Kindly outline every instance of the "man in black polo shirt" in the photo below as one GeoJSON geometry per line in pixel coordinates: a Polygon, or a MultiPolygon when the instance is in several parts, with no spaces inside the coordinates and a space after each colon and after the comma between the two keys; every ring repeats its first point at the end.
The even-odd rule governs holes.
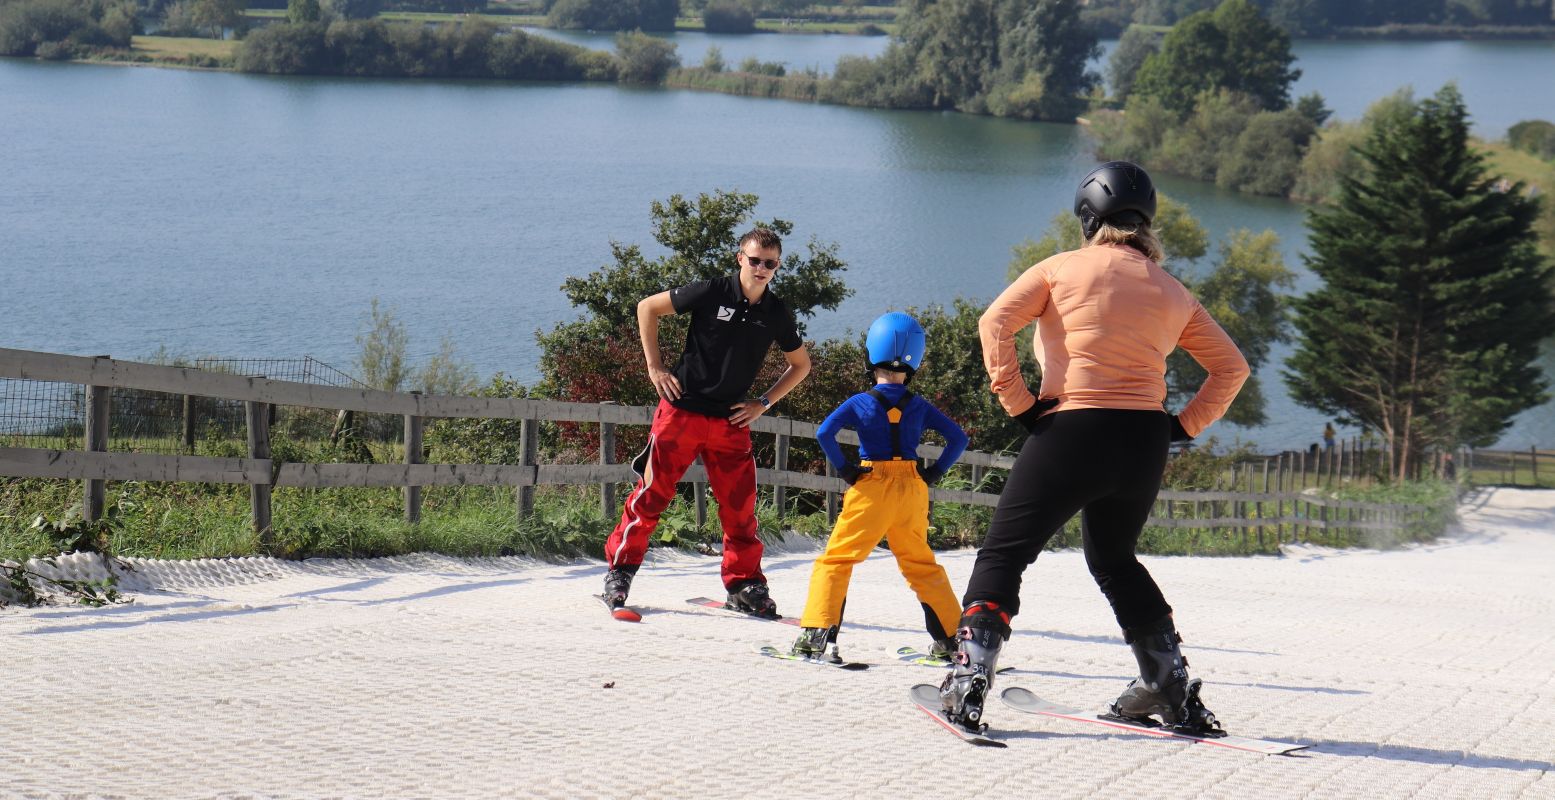
{"type": "Polygon", "coordinates": [[[749,426],[809,373],[810,361],[789,309],[768,287],[781,262],[781,239],[772,231],[758,227],[740,238],[736,274],[683,286],[647,297],[637,305],[638,324],[650,379],[661,396],[646,449],[632,461],[638,480],[625,503],[622,518],[606,542],[605,600],[613,607],[622,607],[660,515],[675,495],[675,485],[698,456],[702,457],[724,532],[722,575],[731,608],[763,616],[778,616],[760,567],[763,549],[755,519],[756,473],[749,426]],[[659,317],[688,312],[693,316],[682,355],[671,371],[663,367],[659,344],[659,317]],[[748,393],[773,341],[782,349],[788,366],[775,385],[753,400],[748,393]]]}

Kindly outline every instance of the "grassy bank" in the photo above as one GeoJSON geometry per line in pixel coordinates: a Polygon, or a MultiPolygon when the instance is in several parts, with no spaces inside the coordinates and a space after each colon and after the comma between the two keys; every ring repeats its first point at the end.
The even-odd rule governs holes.
{"type": "Polygon", "coordinates": [[[1478,146],[1487,153],[1487,160],[1492,172],[1537,188],[1544,199],[1539,220],[1536,226],[1540,239],[1541,250],[1546,256],[1555,257],[1555,162],[1547,161],[1532,154],[1514,149],[1505,142],[1476,142],[1478,146]]]}

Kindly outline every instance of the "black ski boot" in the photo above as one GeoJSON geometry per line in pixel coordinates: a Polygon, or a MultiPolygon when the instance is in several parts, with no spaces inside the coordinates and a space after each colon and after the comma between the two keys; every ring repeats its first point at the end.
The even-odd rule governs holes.
{"type": "Polygon", "coordinates": [[[958,650],[953,654],[951,668],[939,689],[946,718],[972,732],[981,734],[987,727],[982,721],[984,705],[993,685],[999,651],[1011,632],[1008,613],[1001,610],[997,603],[982,601],[966,608],[958,626],[958,650]]]}
{"type": "Polygon", "coordinates": [[[1180,653],[1181,636],[1176,632],[1171,616],[1167,616],[1148,625],[1124,630],[1125,641],[1131,646],[1140,670],[1140,677],[1132,681],[1111,707],[1111,713],[1116,717],[1153,727],[1164,724],[1176,730],[1202,736],[1225,736],[1214,715],[1205,707],[1199,697],[1202,681],[1187,677],[1187,661],[1180,653]]]}
{"type": "Polygon", "coordinates": [[[756,616],[775,620],[780,617],[774,601],[770,596],[766,582],[751,582],[736,590],[729,593],[726,602],[727,608],[756,616]]]}
{"type": "Polygon", "coordinates": [[[606,574],[604,580],[604,591],[603,598],[608,605],[613,608],[621,608],[625,606],[627,596],[635,573],[622,569],[610,569],[606,574]]]}
{"type": "Polygon", "coordinates": [[[791,655],[802,656],[813,660],[836,664],[843,664],[835,639],[836,628],[804,628],[791,649],[791,655]]]}

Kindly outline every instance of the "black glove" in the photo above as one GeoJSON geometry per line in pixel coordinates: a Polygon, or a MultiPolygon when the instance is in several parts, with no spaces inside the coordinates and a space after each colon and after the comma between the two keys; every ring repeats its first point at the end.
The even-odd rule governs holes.
{"type": "Polygon", "coordinates": [[[1170,442],[1173,444],[1191,442],[1194,437],[1188,435],[1176,414],[1169,414],[1170,426],[1170,442]]]}
{"type": "Polygon", "coordinates": [[[863,475],[872,472],[872,467],[865,467],[850,463],[847,463],[837,469],[838,474],[847,484],[852,485],[863,475]]]}
{"type": "Polygon", "coordinates": [[[920,476],[928,485],[932,486],[939,482],[945,475],[946,470],[940,467],[937,464],[926,467],[920,467],[919,472],[920,476]]]}
{"type": "Polygon", "coordinates": [[[1046,399],[1038,398],[1035,404],[1029,409],[1015,416],[1014,419],[1018,422],[1031,434],[1036,433],[1036,425],[1039,418],[1044,412],[1056,406],[1059,402],[1058,398],[1046,399]]]}

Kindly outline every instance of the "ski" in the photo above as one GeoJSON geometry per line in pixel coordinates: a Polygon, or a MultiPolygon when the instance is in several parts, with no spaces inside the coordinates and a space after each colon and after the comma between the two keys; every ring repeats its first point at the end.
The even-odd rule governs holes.
{"type": "Polygon", "coordinates": [[[1001,748],[1007,748],[1007,744],[989,737],[981,733],[969,731],[945,718],[938,688],[929,684],[917,684],[910,689],[910,697],[915,706],[957,737],[975,746],[1001,748]]]}
{"type": "Polygon", "coordinates": [[[799,620],[791,617],[781,617],[772,618],[744,612],[729,607],[725,602],[705,597],[697,597],[686,600],[689,605],[725,611],[746,618],[772,621],[795,626],[799,626],[799,620]]]}
{"type": "Polygon", "coordinates": [[[1076,721],[1094,723],[1148,735],[1271,755],[1283,755],[1306,749],[1308,745],[1298,745],[1231,735],[1219,737],[1203,736],[1162,726],[1154,727],[1111,715],[1095,715],[1049,702],[1022,687],[1008,687],[999,695],[1006,705],[1020,711],[1076,721]]]}
{"type": "Polygon", "coordinates": [[[869,668],[869,664],[858,662],[846,662],[836,663],[804,656],[795,655],[771,646],[761,646],[756,650],[760,655],[781,660],[803,663],[851,671],[863,671],[869,668]]]}
{"type": "MultiPolygon", "coordinates": [[[[909,646],[897,648],[896,652],[900,661],[908,664],[933,668],[949,668],[951,664],[950,660],[938,658],[909,646]]],[[[1013,667],[1005,666],[997,669],[995,674],[1002,674],[1013,670],[1013,667]]]]}
{"type": "Polygon", "coordinates": [[[614,606],[605,595],[601,594],[593,595],[602,602],[611,613],[612,618],[620,621],[629,622],[641,622],[641,614],[627,606],[614,606]]]}

